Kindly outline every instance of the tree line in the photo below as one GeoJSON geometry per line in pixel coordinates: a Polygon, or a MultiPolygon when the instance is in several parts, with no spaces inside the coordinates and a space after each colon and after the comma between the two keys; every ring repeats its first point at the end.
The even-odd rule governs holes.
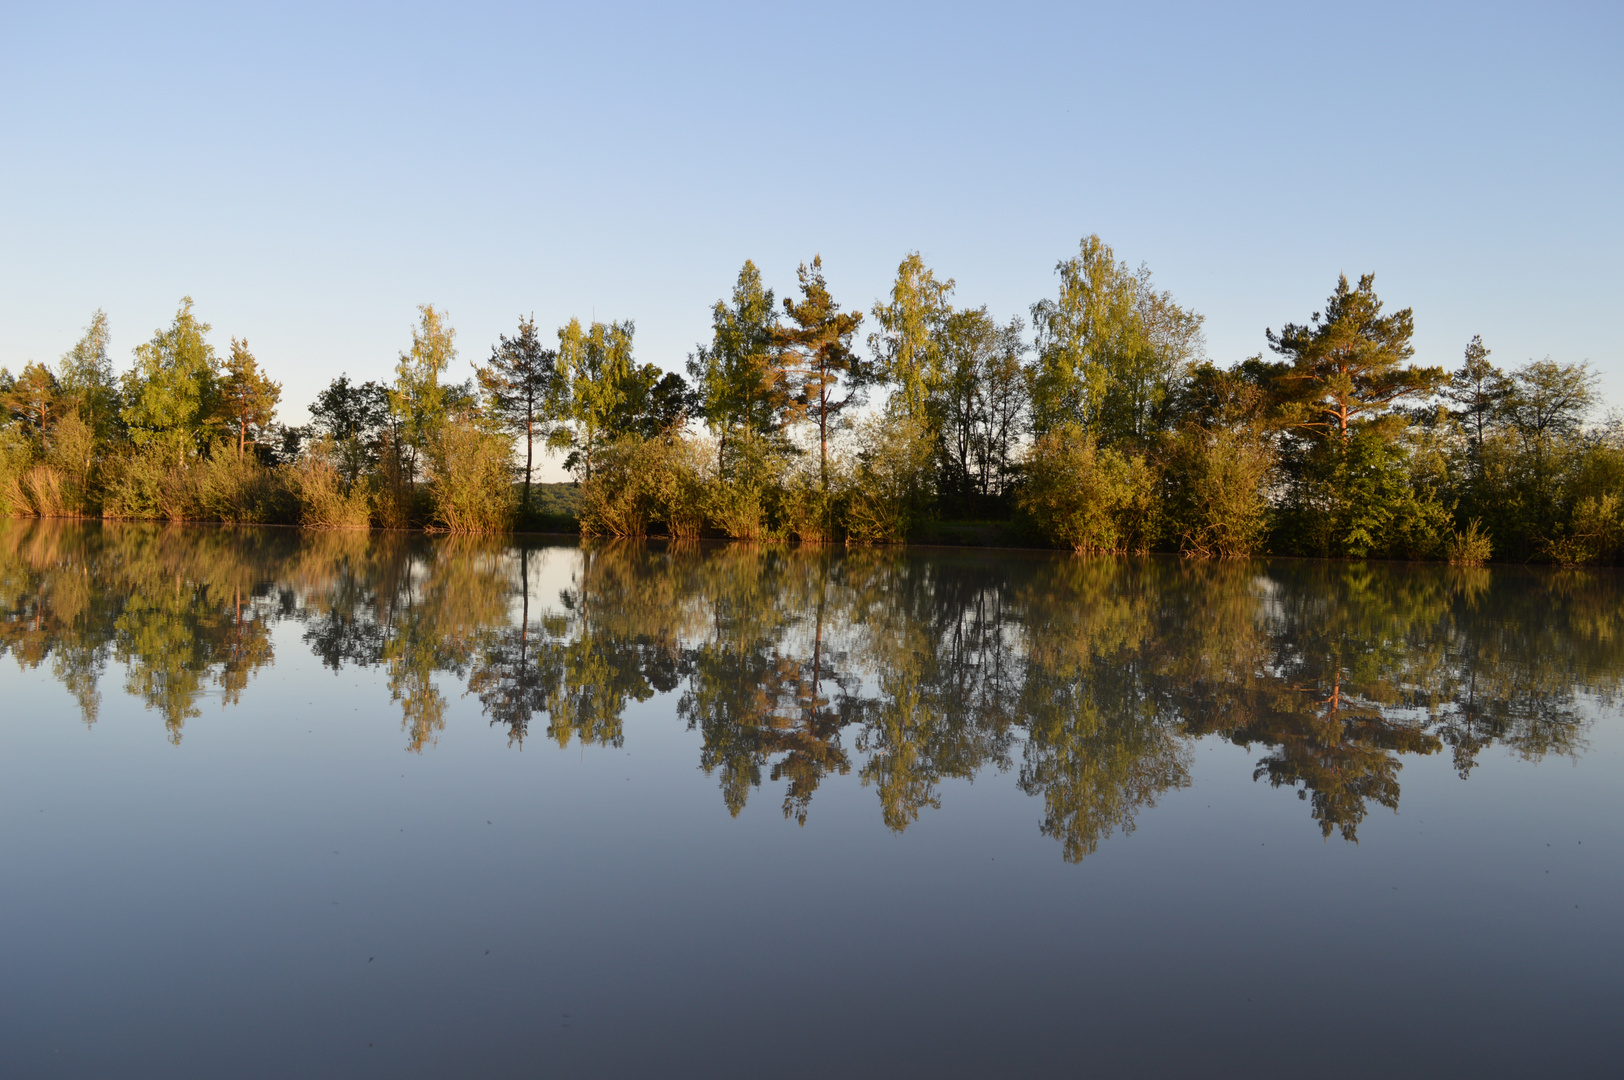
{"type": "Polygon", "coordinates": [[[881,819],[899,833],[951,797],[951,780],[1007,776],[1033,799],[1042,829],[1075,862],[1189,779],[1195,740],[1213,735],[1253,751],[1253,779],[1297,792],[1317,830],[1353,840],[1372,808],[1398,808],[1404,762],[1446,752],[1463,780],[1492,746],[1528,761],[1581,755],[1596,709],[1624,687],[1624,614],[1612,575],[1580,569],[1530,575],[1480,569],[1304,560],[1259,567],[1222,560],[921,558],[883,547],[597,544],[574,550],[568,589],[553,598],[535,595],[534,549],[478,536],[436,542],[401,532],[167,529],[159,525],[0,520],[0,654],[51,674],[76,700],[86,724],[101,716],[104,689],[137,697],[176,744],[194,719],[237,703],[281,648],[303,648],[331,670],[371,669],[398,709],[399,734],[410,752],[428,751],[446,726],[459,689],[513,745],[624,745],[630,704],[669,694],[670,716],[699,734],[698,760],[731,815],[766,794],[789,820],[805,823],[826,785],[850,775],[871,791],[881,819]]]}
{"type": "Polygon", "coordinates": [[[586,534],[900,543],[943,521],[999,522],[1004,536],[1088,551],[1171,551],[1219,557],[1265,553],[1409,559],[1615,561],[1624,549],[1624,423],[1599,419],[1596,380],[1588,365],[1542,360],[1503,370],[1474,337],[1455,368],[1414,363],[1412,309],[1387,310],[1370,275],[1338,281],[1323,310],[1265,333],[1268,351],[1223,368],[1207,358],[1201,318],[1093,235],[1057,265],[1058,290],[1008,321],[958,301],[955,285],[913,253],[902,260],[890,292],[866,312],[844,308],[833,296],[819,257],[799,267],[793,294],[779,298],[748,261],[680,374],[636,360],[633,321],[569,321],[550,335],[523,317],[462,383],[452,379],[457,340],[444,312],[425,304],[390,381],[335,379],[310,406],[311,423],[296,428],[273,422],[281,394],[242,339],[218,357],[189,300],[115,375],[102,313],[56,366],[30,362],[16,377],[0,368],[0,509],[15,514],[299,523],[311,527],[418,527],[473,532],[548,526],[532,485],[537,452],[560,454],[575,483],[574,525],[586,534]]]}

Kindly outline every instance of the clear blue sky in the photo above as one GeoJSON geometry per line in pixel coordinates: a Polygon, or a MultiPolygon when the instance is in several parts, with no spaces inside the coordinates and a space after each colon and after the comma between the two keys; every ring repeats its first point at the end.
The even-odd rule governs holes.
{"type": "Polygon", "coordinates": [[[98,306],[110,313],[118,364],[191,294],[220,346],[241,335],[283,384],[291,421],[334,374],[386,378],[422,301],[449,310],[464,361],[478,360],[522,312],[553,328],[571,316],[636,319],[639,357],[678,370],[747,256],[783,295],[799,262],[821,251],[838,299],[866,311],[910,249],[958,283],[957,301],[1011,315],[1054,289],[1053,266],[1092,231],[1206,317],[1210,355],[1228,364],[1264,348],[1264,328],[1309,317],[1343,273],[1373,271],[1387,303],[1416,309],[1418,360],[1453,366],[1474,332],[1508,365],[1539,357],[1595,363],[1611,401],[1624,406],[1619,320],[1624,119],[1624,5],[1116,4],[375,6],[311,5],[85,6],[4,1],[0,33],[0,365],[59,357],[98,306]]]}

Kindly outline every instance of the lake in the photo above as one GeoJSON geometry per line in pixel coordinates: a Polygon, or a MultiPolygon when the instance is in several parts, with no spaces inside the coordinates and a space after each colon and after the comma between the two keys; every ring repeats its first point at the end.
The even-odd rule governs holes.
{"type": "Polygon", "coordinates": [[[16,1077],[555,1076],[1617,1076],[1624,1056],[1624,733],[1624,595],[1617,572],[1274,560],[1087,559],[1039,552],[605,544],[12,520],[0,525],[0,817],[0,1074],[16,1077]]]}

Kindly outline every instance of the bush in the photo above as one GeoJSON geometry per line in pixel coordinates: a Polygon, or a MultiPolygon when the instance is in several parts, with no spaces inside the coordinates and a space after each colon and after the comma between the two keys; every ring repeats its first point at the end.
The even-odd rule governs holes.
{"type": "Polygon", "coordinates": [[[1624,502],[1617,494],[1607,493],[1598,497],[1592,496],[1582,499],[1575,508],[1571,527],[1567,535],[1559,539],[1544,541],[1545,551],[1552,559],[1564,565],[1600,562],[1614,557],[1624,545],[1624,502]]]}
{"type": "Polygon", "coordinates": [[[514,489],[510,445],[503,435],[487,430],[470,418],[457,418],[447,425],[436,442],[432,458],[433,474],[429,487],[431,523],[453,533],[489,533],[509,528],[517,501],[514,489]]]}
{"type": "Polygon", "coordinates": [[[845,503],[844,523],[851,539],[867,543],[901,543],[930,510],[936,442],[927,424],[921,420],[901,416],[897,417],[870,417],[858,426],[858,464],[848,480],[849,493],[845,503]]]}
{"type": "Polygon", "coordinates": [[[783,488],[782,501],[784,529],[803,543],[825,543],[838,539],[837,522],[844,518],[845,468],[841,459],[833,458],[829,462],[830,487],[827,492],[823,489],[818,465],[809,459],[800,463],[789,474],[783,488]]]}
{"type": "Polygon", "coordinates": [[[1473,518],[1464,531],[1455,528],[1444,541],[1444,553],[1450,565],[1469,566],[1480,566],[1492,556],[1492,545],[1490,536],[1482,530],[1480,519],[1473,518]]]}
{"type": "Polygon", "coordinates": [[[296,463],[282,467],[281,474],[297,505],[299,525],[309,528],[332,529],[352,529],[369,527],[371,502],[367,488],[361,483],[346,484],[341,467],[335,462],[334,444],[325,438],[312,446],[296,463]]]}
{"type": "Polygon", "coordinates": [[[644,440],[628,437],[608,445],[597,455],[592,476],[582,482],[580,519],[582,536],[646,537],[655,515],[654,492],[646,477],[647,457],[644,440]]]}
{"type": "Polygon", "coordinates": [[[677,435],[653,439],[648,449],[653,460],[649,479],[656,487],[656,511],[672,537],[693,538],[701,535],[706,525],[713,477],[709,473],[710,455],[700,442],[677,435]]]}
{"type": "Polygon", "coordinates": [[[53,483],[58,512],[63,515],[82,516],[93,514],[98,509],[99,499],[96,490],[96,442],[94,430],[77,413],[71,412],[60,419],[53,430],[46,461],[56,474],[53,483]]]}
{"type": "Polygon", "coordinates": [[[725,471],[720,468],[711,475],[707,484],[706,515],[711,524],[730,538],[749,541],[773,540],[783,536],[782,526],[786,461],[782,453],[771,448],[752,444],[751,452],[736,454],[733,462],[725,471]]]}
{"type": "Polygon", "coordinates": [[[159,520],[182,520],[188,517],[194,501],[190,481],[183,466],[174,459],[166,448],[156,445],[126,447],[124,453],[110,457],[107,463],[106,489],[103,502],[103,517],[116,519],[159,520]]]}
{"type": "Polygon", "coordinates": [[[1182,553],[1200,558],[1247,556],[1258,549],[1266,526],[1267,514],[1266,484],[1274,463],[1270,447],[1254,432],[1219,429],[1189,428],[1171,440],[1166,458],[1169,495],[1169,533],[1182,553]]]}
{"type": "Polygon", "coordinates": [[[29,514],[32,508],[25,493],[23,478],[32,461],[32,447],[20,424],[15,421],[0,423],[0,512],[9,515],[29,514]]]}
{"type": "Polygon", "coordinates": [[[290,523],[296,519],[297,505],[280,482],[281,477],[267,468],[251,453],[239,453],[234,446],[215,444],[210,456],[199,461],[190,469],[192,503],[183,516],[227,523],[290,523]]]}
{"type": "Polygon", "coordinates": [[[705,445],[674,432],[645,439],[626,437],[605,448],[595,463],[593,476],[582,483],[580,521],[583,536],[644,537],[652,524],[663,524],[672,538],[698,537],[705,528],[716,482],[709,472],[710,456],[705,445]]]}
{"type": "Polygon", "coordinates": [[[1155,472],[1142,456],[1122,454],[1112,448],[1099,448],[1093,437],[1070,425],[1042,436],[1032,447],[1026,462],[1026,481],[1018,496],[1018,504],[1046,539],[1079,552],[1147,550],[1156,520],[1155,472]]]}

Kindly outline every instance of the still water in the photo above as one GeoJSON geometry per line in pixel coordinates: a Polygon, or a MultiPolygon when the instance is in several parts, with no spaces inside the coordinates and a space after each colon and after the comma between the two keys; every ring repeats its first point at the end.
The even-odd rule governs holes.
{"type": "Polygon", "coordinates": [[[0,1074],[7,1076],[1617,1076],[1624,1067],[1624,590],[1616,573],[1274,561],[1088,560],[1048,554],[643,544],[587,547],[379,535],[0,521],[0,695],[0,1074]]]}

